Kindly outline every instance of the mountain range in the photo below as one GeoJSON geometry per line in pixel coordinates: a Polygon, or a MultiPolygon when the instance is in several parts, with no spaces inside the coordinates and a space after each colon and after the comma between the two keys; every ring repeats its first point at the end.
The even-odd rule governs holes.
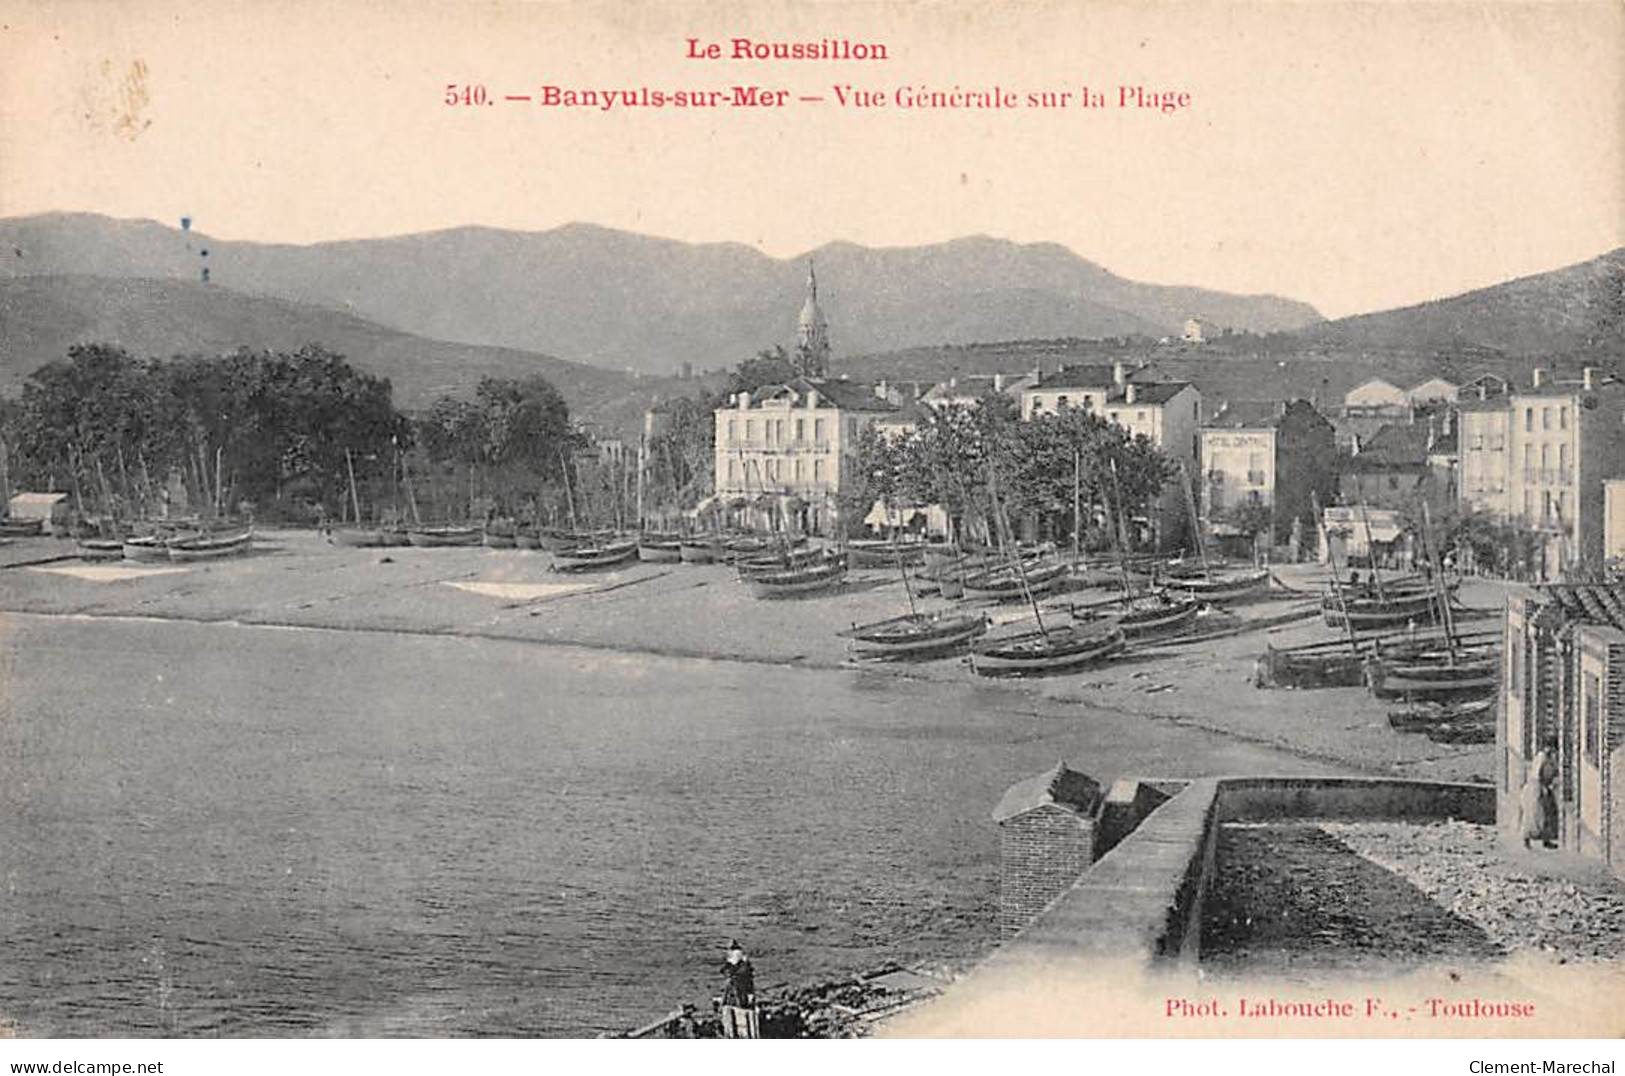
{"type": "Polygon", "coordinates": [[[883,351],[919,344],[1062,336],[1091,337],[1176,334],[1190,315],[1227,327],[1262,332],[1301,328],[1321,320],[1314,308],[1292,300],[1138,283],[1115,275],[1054,243],[1023,244],[977,236],[921,247],[875,249],[837,241],[792,259],[775,259],[741,243],[686,243],[578,223],[534,233],[469,227],[389,238],[325,242],[302,246],[219,240],[195,229],[86,214],[48,214],[0,220],[0,278],[43,274],[197,281],[206,263],[212,283],[235,291],[340,310],[397,330],[439,340],[540,352],[602,367],[668,374],[686,361],[701,369],[730,366],[765,347],[792,340],[811,261],[824,284],[819,295],[832,326],[834,350],[845,355],[883,351]]]}
{"type": "MultiPolygon", "coordinates": [[[[776,260],[740,244],[687,244],[579,224],[532,234],[468,228],[394,238],[296,246],[221,242],[196,231],[81,213],[0,219],[0,392],[15,392],[25,375],[78,342],[111,341],[143,356],[323,344],[394,384],[398,403],[416,409],[444,393],[466,393],[483,377],[540,373],[556,384],[577,414],[605,428],[629,432],[650,402],[702,386],[669,376],[680,362],[722,370],[768,346],[793,342],[807,271],[801,259],[776,260]],[[198,280],[207,262],[212,282],[198,280]]],[[[1575,351],[1618,358],[1625,346],[1625,248],[1581,264],[1406,308],[1331,321],[1290,300],[1140,284],[1113,275],[1055,244],[1018,244],[977,237],[925,247],[874,250],[839,242],[813,252],[840,373],[855,377],[934,378],[981,370],[1051,368],[1065,361],[1156,361],[1224,396],[1270,395],[1271,369],[1289,372],[1322,393],[1381,371],[1392,377],[1439,368],[1439,354],[1466,355],[1442,368],[1457,371],[1484,365],[1478,356],[1499,354],[1514,363],[1575,351]],[[1241,333],[1198,348],[1161,344],[1192,314],[1241,333]]]]}

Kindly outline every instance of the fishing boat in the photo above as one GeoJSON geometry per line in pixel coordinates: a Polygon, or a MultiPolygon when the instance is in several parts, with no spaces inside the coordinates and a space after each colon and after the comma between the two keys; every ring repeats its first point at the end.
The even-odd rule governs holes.
{"type": "Polygon", "coordinates": [[[991,569],[965,578],[962,586],[966,597],[989,599],[997,601],[1019,601],[1027,591],[1035,594],[1051,592],[1064,585],[1068,578],[1068,566],[1060,561],[1051,563],[1024,564],[1018,568],[1008,566],[991,569]]]}
{"type": "Polygon", "coordinates": [[[9,517],[0,518],[0,537],[25,537],[40,536],[43,532],[44,521],[40,519],[25,519],[9,517]]]}
{"type": "Polygon", "coordinates": [[[1434,588],[1418,583],[1387,583],[1379,593],[1362,587],[1357,593],[1348,588],[1342,588],[1341,593],[1329,592],[1323,595],[1321,604],[1324,621],[1328,626],[1341,629],[1348,625],[1356,631],[1401,627],[1409,623],[1433,624],[1439,616],[1438,593],[1434,588]]]}
{"type": "Polygon", "coordinates": [[[937,657],[960,650],[986,632],[990,621],[983,615],[945,611],[932,613],[919,612],[858,626],[836,634],[849,640],[849,648],[855,656],[888,659],[937,657]]]}
{"type": "Polygon", "coordinates": [[[80,560],[116,560],[122,558],[124,540],[120,538],[94,537],[84,537],[77,540],[80,560]]]}
{"type": "Polygon", "coordinates": [[[414,526],[408,529],[407,534],[411,546],[427,548],[476,546],[482,543],[483,535],[480,528],[469,526],[447,525],[432,525],[430,526],[414,526]]]}
{"type": "Polygon", "coordinates": [[[519,527],[515,533],[515,548],[522,550],[535,550],[539,548],[539,538],[538,533],[535,529],[528,527],[519,527]]]}
{"type": "Polygon", "coordinates": [[[824,548],[807,548],[783,550],[775,554],[734,561],[734,566],[741,579],[748,579],[757,576],[817,564],[835,556],[824,548]]]}
{"type": "Polygon", "coordinates": [[[637,556],[640,561],[655,563],[676,563],[681,561],[681,539],[674,535],[646,534],[639,538],[637,545],[637,556]]]}
{"type": "Polygon", "coordinates": [[[910,567],[923,564],[926,556],[926,547],[924,542],[916,540],[895,542],[884,539],[857,539],[848,542],[847,546],[851,567],[856,568],[894,568],[899,562],[910,567]]]}
{"type": "Polygon", "coordinates": [[[483,540],[486,547],[494,549],[517,549],[517,528],[510,519],[506,521],[494,521],[486,526],[484,531],[483,540]]]}
{"type": "Polygon", "coordinates": [[[1435,702],[1419,703],[1388,712],[1388,724],[1397,731],[1406,732],[1421,731],[1430,726],[1445,724],[1461,724],[1477,721],[1494,721],[1494,699],[1488,699],[1464,704],[1439,703],[1435,702]]]}
{"type": "Polygon", "coordinates": [[[757,598],[772,598],[800,596],[830,589],[843,582],[848,572],[848,565],[845,555],[821,556],[810,562],[780,569],[755,571],[742,577],[757,598]]]}
{"type": "Polygon", "coordinates": [[[1499,682],[1499,662],[1496,658],[1460,659],[1453,663],[1437,660],[1419,660],[1398,661],[1381,657],[1370,657],[1366,663],[1366,678],[1371,692],[1376,698],[1386,701],[1439,701],[1481,698],[1494,692],[1499,682]]]}
{"type": "Polygon", "coordinates": [[[724,543],[725,559],[735,562],[771,555],[779,551],[799,549],[807,545],[807,538],[803,534],[792,537],[780,536],[772,537],[748,536],[731,539],[724,543]]]}
{"type": "Polygon", "coordinates": [[[1110,619],[1115,621],[1128,641],[1141,641],[1178,635],[1188,631],[1195,623],[1202,603],[1188,596],[1158,591],[1104,604],[1088,606],[1074,605],[1069,610],[1075,623],[1094,623],[1110,619]]]}
{"type": "Polygon", "coordinates": [[[1199,569],[1190,574],[1181,573],[1172,575],[1165,581],[1167,589],[1210,604],[1236,603],[1260,598],[1267,593],[1270,582],[1270,573],[1267,568],[1251,569],[1214,569],[1206,571],[1199,569]]]}
{"type": "Polygon", "coordinates": [[[182,562],[225,558],[244,554],[252,548],[253,533],[251,528],[238,531],[220,532],[173,539],[167,543],[168,560],[182,562]]]}
{"type": "Polygon", "coordinates": [[[1044,675],[1068,672],[1108,660],[1123,651],[1127,643],[1122,631],[1112,620],[1094,624],[1075,624],[1037,629],[1016,634],[982,639],[972,645],[970,660],[973,670],[983,676],[1010,675],[1044,675]]]}
{"type": "Polygon", "coordinates": [[[167,536],[160,533],[126,537],[122,543],[122,554],[124,559],[135,562],[155,562],[168,561],[167,536]]]}
{"type": "Polygon", "coordinates": [[[621,540],[587,545],[580,545],[568,550],[554,551],[553,556],[554,570],[563,572],[596,570],[626,563],[638,557],[638,543],[634,540],[621,540]]]}
{"type": "Polygon", "coordinates": [[[714,539],[682,539],[679,544],[679,556],[682,563],[701,564],[712,564],[723,556],[722,544],[714,539]]]}

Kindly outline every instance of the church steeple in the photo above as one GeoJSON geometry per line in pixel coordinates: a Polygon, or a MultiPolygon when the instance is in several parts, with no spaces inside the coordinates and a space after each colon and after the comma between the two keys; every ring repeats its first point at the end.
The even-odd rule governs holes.
{"type": "Polygon", "coordinates": [[[795,352],[795,363],[801,375],[811,378],[822,378],[827,376],[829,353],[828,328],[827,321],[817,299],[817,283],[813,261],[808,259],[807,297],[799,317],[797,341],[795,352]]]}

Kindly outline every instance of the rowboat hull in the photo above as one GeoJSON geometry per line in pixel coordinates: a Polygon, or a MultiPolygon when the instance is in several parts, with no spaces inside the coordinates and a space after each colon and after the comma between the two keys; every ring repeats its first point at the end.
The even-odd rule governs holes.
{"type": "Polygon", "coordinates": [[[1193,626],[1200,611],[1200,603],[1192,599],[1141,599],[1089,609],[1074,608],[1073,619],[1082,623],[1108,618],[1115,621],[1127,640],[1131,641],[1170,637],[1186,632],[1193,626]]]}
{"type": "Polygon", "coordinates": [[[641,541],[637,548],[637,556],[640,561],[652,563],[676,563],[682,560],[681,545],[678,541],[641,541]]]}
{"type": "Polygon", "coordinates": [[[746,580],[757,598],[776,598],[806,595],[830,589],[842,583],[848,571],[846,563],[842,560],[824,564],[753,575],[746,580]]]}
{"type": "Polygon", "coordinates": [[[517,549],[517,536],[511,533],[506,534],[487,532],[484,536],[484,543],[486,547],[494,549],[517,549]]]}
{"type": "Polygon", "coordinates": [[[914,659],[940,656],[960,650],[987,632],[988,622],[983,616],[916,614],[878,623],[858,626],[842,634],[850,639],[849,648],[855,656],[885,659],[914,659]]]}
{"type": "Polygon", "coordinates": [[[1367,675],[1370,692],[1382,701],[1442,701],[1481,698],[1494,692],[1499,684],[1498,670],[1492,665],[1477,663],[1466,666],[1389,666],[1380,661],[1368,663],[1367,675]]]}
{"type": "Polygon", "coordinates": [[[482,532],[474,528],[444,528],[422,529],[415,528],[408,531],[408,540],[413,547],[431,548],[448,547],[463,547],[479,545],[482,540],[482,532]]]}
{"type": "Polygon", "coordinates": [[[122,555],[124,559],[134,562],[165,562],[169,560],[167,545],[163,540],[153,536],[127,539],[122,543],[122,555]]]}
{"type": "Polygon", "coordinates": [[[1346,595],[1340,600],[1336,594],[1328,594],[1322,597],[1323,620],[1330,627],[1341,629],[1350,624],[1357,630],[1403,627],[1409,623],[1424,624],[1434,623],[1438,615],[1437,596],[1430,592],[1409,591],[1390,595],[1386,598],[1365,596],[1353,597],[1346,595]]]}
{"type": "Polygon", "coordinates": [[[535,533],[520,531],[515,536],[515,548],[523,550],[536,550],[539,546],[539,538],[535,533]]]}
{"type": "Polygon", "coordinates": [[[906,567],[921,565],[925,562],[926,550],[924,544],[919,542],[894,543],[863,541],[849,542],[847,547],[851,566],[855,568],[895,568],[900,561],[906,567]]]}
{"type": "Polygon", "coordinates": [[[636,559],[638,552],[637,542],[624,542],[601,546],[579,547],[566,551],[554,552],[553,557],[555,570],[566,572],[591,571],[616,566],[636,559]]]}
{"type": "Polygon", "coordinates": [[[0,519],[0,537],[26,537],[39,536],[44,533],[44,521],[39,519],[7,519],[0,519]]]}
{"type": "Polygon", "coordinates": [[[704,564],[712,564],[721,556],[721,548],[717,543],[709,542],[684,542],[680,544],[679,557],[683,563],[704,564]]]}
{"type": "Polygon", "coordinates": [[[242,555],[250,550],[252,545],[252,533],[244,533],[239,535],[185,539],[170,542],[167,547],[168,560],[186,562],[219,559],[242,555]]]}
{"type": "Polygon", "coordinates": [[[78,556],[83,560],[116,560],[123,558],[123,541],[119,539],[81,539],[78,543],[78,556]]]}
{"type": "Polygon", "coordinates": [[[1028,592],[1035,594],[1049,593],[1064,585],[1067,580],[1067,566],[1061,563],[1023,568],[1024,582],[1014,570],[1006,569],[966,578],[962,583],[965,597],[989,599],[997,601],[1022,601],[1028,592]]]}
{"type": "Polygon", "coordinates": [[[1123,633],[1115,628],[1078,633],[1071,629],[1059,628],[1040,632],[1034,631],[1018,636],[984,640],[972,646],[970,659],[974,672],[984,676],[1013,675],[1049,675],[1069,672],[1109,660],[1124,650],[1126,643],[1123,633]]]}
{"type": "Polygon", "coordinates": [[[1236,573],[1216,573],[1210,577],[1197,576],[1169,579],[1166,584],[1168,590],[1188,595],[1193,598],[1215,604],[1243,602],[1263,597],[1268,591],[1270,580],[1269,572],[1264,570],[1236,573]]]}

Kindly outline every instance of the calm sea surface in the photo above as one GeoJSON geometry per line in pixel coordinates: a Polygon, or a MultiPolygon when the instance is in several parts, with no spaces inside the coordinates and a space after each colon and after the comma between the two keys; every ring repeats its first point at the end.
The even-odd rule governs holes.
{"type": "Polygon", "coordinates": [[[1302,771],[1316,766],[1163,723],[1044,703],[972,683],[930,686],[875,674],[624,656],[486,640],[0,615],[0,1025],[23,1035],[575,1035],[622,1029],[714,992],[721,949],[734,936],[751,948],[762,984],[861,971],[883,961],[974,957],[991,943],[997,837],[988,815],[1005,786],[1064,757],[1093,774],[1302,771]]]}

